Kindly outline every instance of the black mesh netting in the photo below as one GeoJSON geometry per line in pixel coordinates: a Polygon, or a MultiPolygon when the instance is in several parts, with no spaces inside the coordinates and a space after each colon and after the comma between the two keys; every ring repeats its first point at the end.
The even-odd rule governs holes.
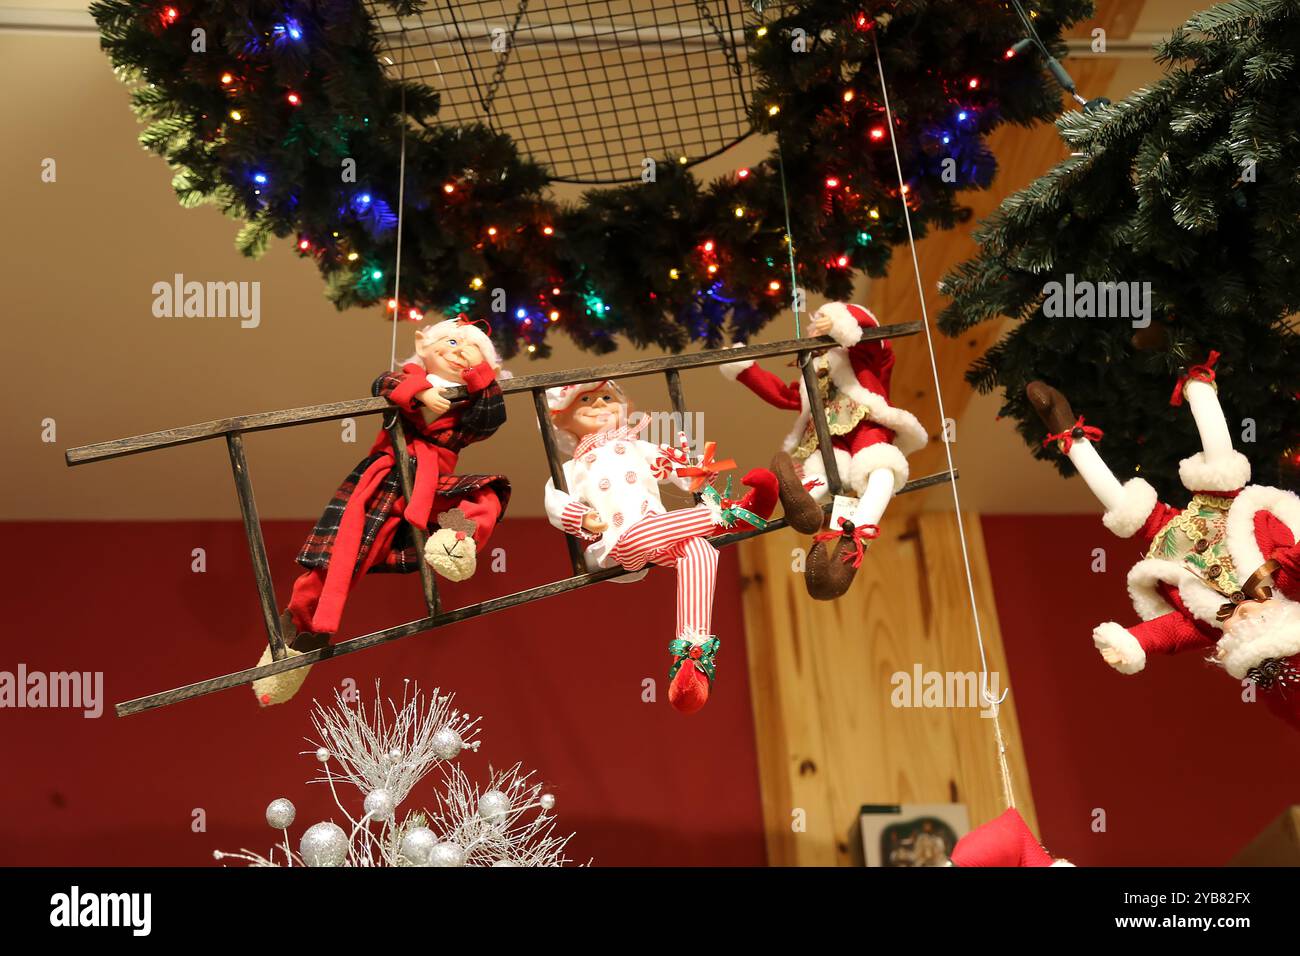
{"type": "Polygon", "coordinates": [[[527,155],[548,167],[556,181],[595,185],[634,181],[641,177],[644,159],[684,158],[691,165],[725,150],[751,132],[746,112],[749,82],[743,29],[747,18],[757,17],[749,0],[429,0],[420,12],[399,20],[383,2],[365,0],[381,29],[385,55],[394,62],[393,70],[439,91],[442,101],[440,123],[483,122],[513,138],[527,155]]]}

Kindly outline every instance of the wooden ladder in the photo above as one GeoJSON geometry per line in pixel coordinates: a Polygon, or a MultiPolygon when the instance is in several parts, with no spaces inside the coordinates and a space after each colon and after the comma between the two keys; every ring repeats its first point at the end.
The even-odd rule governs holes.
{"type": "MultiPolygon", "coordinates": [[[[225,438],[273,662],[116,704],[116,715],[126,716],[243,685],[263,677],[367,649],[428,631],[630,574],[619,567],[588,571],[581,546],[572,536],[565,535],[573,576],[454,610],[443,611],[434,573],[424,560],[419,561],[421,582],[427,617],[349,639],[289,658],[280,627],[273,583],[243,442],[244,433],[389,412],[384,423],[391,436],[404,495],[409,501],[413,485],[413,471],[400,416],[385,398],[368,398],[229,418],[68,449],[65,458],[70,467],[221,437],[225,438]]],[[[794,354],[802,371],[829,489],[833,496],[843,490],[811,358],[816,351],[838,344],[828,336],[653,358],[615,364],[511,378],[500,383],[503,394],[530,392],[555,488],[567,491],[545,395],[547,388],[663,373],[674,413],[684,420],[686,406],[680,375],[682,371],[742,361],[794,354]]],[[[922,330],[919,321],[864,330],[862,341],[912,336],[922,330]]],[[[709,541],[717,548],[786,527],[784,519],[775,519],[762,530],[746,530],[715,536],[709,541]]],[[[956,472],[941,472],[906,483],[900,495],[957,479],[956,472]]],[[[469,392],[463,388],[444,391],[451,401],[466,399],[469,392]]],[[[422,556],[426,535],[416,527],[411,529],[422,556]]]]}

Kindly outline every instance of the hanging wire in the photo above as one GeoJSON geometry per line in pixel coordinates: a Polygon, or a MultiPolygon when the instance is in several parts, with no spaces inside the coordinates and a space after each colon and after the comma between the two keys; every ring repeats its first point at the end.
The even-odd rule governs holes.
{"type": "MultiPolygon", "coordinates": [[[[401,309],[400,288],[400,279],[404,210],[405,173],[407,137],[406,92],[406,47],[403,42],[399,72],[401,87],[401,107],[400,111],[401,135],[399,166],[399,182],[396,245],[396,260],[394,272],[393,314],[391,318],[392,327],[390,355],[390,372],[396,369],[397,343],[397,328],[401,309]]],[[[399,17],[399,24],[402,31],[406,30],[405,23],[399,17]]]]}
{"type": "MultiPolygon", "coordinates": [[[[975,629],[981,662],[981,697],[992,709],[992,717],[1004,798],[1008,808],[1015,808],[1013,786],[1006,756],[1006,745],[999,717],[1000,705],[1010,691],[1005,689],[1000,697],[994,699],[988,689],[988,668],[986,651],[975,593],[968,545],[957,481],[949,481],[960,540],[971,614],[975,629]]],[[[946,431],[947,419],[921,274],[905,191],[906,185],[903,175],[889,96],[876,34],[873,29],[872,39],[882,92],[882,100],[890,133],[889,137],[895,162],[914,272],[916,280],[925,336],[941,423],[946,431]]],[[[951,445],[945,431],[943,440],[949,473],[955,471],[951,445]]]]}
{"type": "Polygon", "coordinates": [[[785,238],[788,251],[792,300],[792,308],[794,313],[795,329],[795,338],[800,337],[800,295],[796,272],[796,263],[784,164],[779,131],[777,137],[777,153],[785,221],[785,238]]]}

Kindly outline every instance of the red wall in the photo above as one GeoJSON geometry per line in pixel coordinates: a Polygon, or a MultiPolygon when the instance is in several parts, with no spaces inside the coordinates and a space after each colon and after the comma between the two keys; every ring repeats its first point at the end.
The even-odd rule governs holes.
{"type": "MultiPolygon", "coordinates": [[[[251,666],[264,640],[240,525],[217,523],[0,524],[0,560],[5,582],[0,670],[103,670],[108,705],[98,721],[57,710],[0,710],[0,864],[208,864],[212,848],[268,850],[274,834],[261,821],[266,802],[280,795],[295,800],[302,825],[331,815],[324,789],[305,784],[316,768],[305,741],[310,695],[325,697],[348,676],[367,694],[376,676],[396,693],[404,676],[456,691],[458,705],[483,717],[482,751],[462,757],[471,773],[520,760],[551,782],[563,826],[576,832],[571,854],[601,864],[760,864],[765,860],[735,551],[724,550],[714,624],[724,644],[716,696],[701,714],[683,719],[666,704],[664,679],[673,612],[671,575],[660,570],[634,586],[606,584],[319,665],[294,703],[261,711],[243,688],[127,718],[112,717],[111,703],[251,666]],[[658,703],[639,700],[644,677],[658,680],[658,703]],[[207,550],[207,573],[189,571],[194,547],[207,550]],[[193,809],[206,810],[207,832],[191,831],[193,809]]],[[[1288,804],[1300,801],[1300,738],[1261,708],[1239,702],[1236,683],[1193,654],[1151,660],[1143,673],[1125,678],[1103,664],[1089,639],[1100,620],[1132,621],[1123,582],[1133,551],[1088,516],[1006,516],[983,522],[1042,837],[1050,850],[1084,865],[1222,865],[1288,804]],[[1096,546],[1107,549],[1108,572],[1089,571],[1096,546]],[[1090,829],[1096,808],[1106,810],[1106,832],[1090,829]]],[[[494,543],[506,548],[508,571],[445,588],[450,606],[532,586],[565,574],[564,547],[559,535],[537,518],[504,522],[494,543]]],[[[354,596],[344,626],[351,635],[419,617],[422,608],[413,576],[370,576],[354,596]]],[[[269,522],[266,530],[276,584],[286,594],[305,522],[269,522]]]]}
{"type": "Polygon", "coordinates": [[[1052,853],[1082,865],[1222,865],[1290,804],[1300,803],[1300,737],[1261,705],[1242,703],[1240,685],[1195,652],[1152,658],[1138,675],[1120,675],[1102,661],[1091,640],[1091,628],[1104,621],[1135,623],[1125,584],[1127,570],[1138,557],[1136,544],[1112,536],[1095,516],[986,516],[983,525],[1001,628],[1009,659],[1011,692],[1018,711],[1043,842],[1052,853]],[[1091,572],[1094,548],[1106,549],[1107,572],[1091,572]],[[1093,811],[1106,811],[1106,832],[1092,831],[1093,811]]]}
{"type": "MultiPolygon", "coordinates": [[[[113,703],[252,666],[265,640],[241,526],[237,523],[17,523],[0,525],[0,566],[5,584],[0,670],[104,671],[105,715],[94,721],[60,710],[0,710],[0,865],[210,865],[212,849],[268,851],[275,835],[262,819],[268,801],[286,795],[300,808],[295,834],[333,809],[325,788],[305,784],[317,767],[305,741],[311,696],[326,698],[349,676],[369,699],[376,676],[398,698],[403,677],[456,692],[460,708],[483,716],[480,753],[461,756],[471,774],[521,761],[550,783],[574,859],[608,865],[763,864],[764,846],[735,551],[724,550],[713,627],[723,643],[715,695],[703,712],[683,718],[666,703],[666,674],[674,613],[672,574],[661,570],[633,585],[604,584],[317,665],[295,701],[262,711],[244,687],[126,718],[112,716],[113,703]],[[658,683],[657,703],[641,701],[641,681],[648,676],[658,683]],[[207,573],[191,572],[191,549],[206,548],[207,573]],[[194,808],[206,810],[206,833],[190,829],[194,808]]],[[[492,544],[506,548],[507,573],[492,573],[484,563],[470,583],[443,586],[447,606],[457,606],[564,577],[567,566],[562,536],[539,518],[505,521],[492,544]]],[[[343,623],[348,636],[419,618],[423,611],[415,576],[370,576],[354,594],[343,623]]],[[[283,600],[308,522],[268,522],[265,528],[273,575],[283,600]]],[[[415,793],[408,807],[429,796],[432,776],[415,793]]]]}

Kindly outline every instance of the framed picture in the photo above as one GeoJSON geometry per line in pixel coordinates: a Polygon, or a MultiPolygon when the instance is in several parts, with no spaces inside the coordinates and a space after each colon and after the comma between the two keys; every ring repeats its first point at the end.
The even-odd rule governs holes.
{"type": "Polygon", "coordinates": [[[862,805],[859,819],[865,865],[878,867],[945,866],[958,839],[970,829],[968,812],[964,804],[906,804],[902,805],[862,805]]]}

